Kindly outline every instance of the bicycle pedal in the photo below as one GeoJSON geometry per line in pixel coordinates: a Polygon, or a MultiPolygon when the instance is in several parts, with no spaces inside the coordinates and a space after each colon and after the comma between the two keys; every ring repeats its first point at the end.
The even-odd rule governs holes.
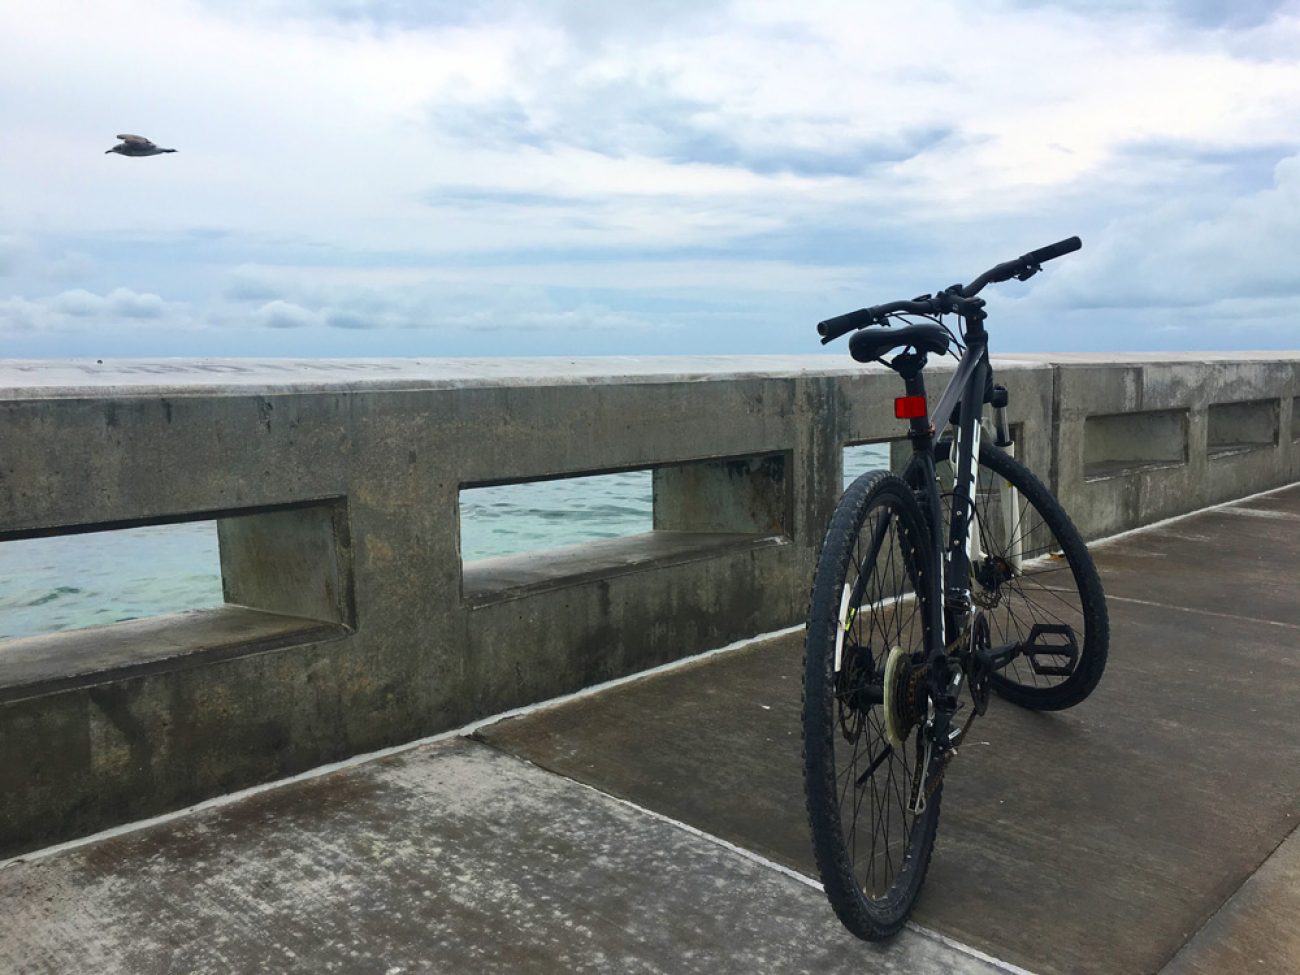
{"type": "Polygon", "coordinates": [[[1021,654],[1029,658],[1031,669],[1037,674],[1045,676],[1069,676],[1074,670],[1079,658],[1079,652],[1073,628],[1063,624],[1049,624],[1037,623],[1032,626],[1029,637],[1021,647],[1021,654]],[[1039,657],[1065,657],[1068,661],[1064,664],[1045,664],[1039,662],[1039,657]],[[1058,642],[1050,641],[1053,637],[1058,638],[1058,642]]]}

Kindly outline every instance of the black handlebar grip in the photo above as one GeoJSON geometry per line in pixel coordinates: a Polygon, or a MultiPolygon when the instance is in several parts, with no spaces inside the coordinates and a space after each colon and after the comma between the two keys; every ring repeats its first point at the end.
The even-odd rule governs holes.
{"type": "Polygon", "coordinates": [[[1081,239],[1075,236],[1030,252],[1021,257],[1021,261],[1034,265],[1038,265],[1050,260],[1079,250],[1082,246],[1081,239]]]}
{"type": "Polygon", "coordinates": [[[871,324],[875,317],[872,309],[865,308],[820,322],[817,326],[817,331],[822,337],[822,345],[851,331],[871,324]]]}

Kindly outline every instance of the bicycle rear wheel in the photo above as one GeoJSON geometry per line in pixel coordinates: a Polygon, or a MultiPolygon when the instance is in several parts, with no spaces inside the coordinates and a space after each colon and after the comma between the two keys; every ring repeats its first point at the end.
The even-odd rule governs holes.
{"type": "Polygon", "coordinates": [[[895,934],[907,920],[928,869],[938,823],[942,787],[931,788],[939,761],[924,733],[928,701],[920,675],[929,641],[928,624],[932,582],[926,571],[928,542],[920,509],[905,481],[887,471],[873,471],[858,477],[840,500],[823,544],[811,595],[805,646],[803,725],[806,800],[818,869],[829,901],[843,924],[858,937],[874,941],[895,934]]]}

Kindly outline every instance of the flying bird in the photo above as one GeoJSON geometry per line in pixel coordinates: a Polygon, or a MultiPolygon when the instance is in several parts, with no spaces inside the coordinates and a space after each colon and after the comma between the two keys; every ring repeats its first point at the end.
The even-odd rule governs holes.
{"type": "Polygon", "coordinates": [[[122,155],[135,157],[146,156],[175,152],[177,150],[158,147],[151,141],[139,135],[125,134],[116,135],[122,142],[108,150],[104,153],[118,153],[122,155]]]}

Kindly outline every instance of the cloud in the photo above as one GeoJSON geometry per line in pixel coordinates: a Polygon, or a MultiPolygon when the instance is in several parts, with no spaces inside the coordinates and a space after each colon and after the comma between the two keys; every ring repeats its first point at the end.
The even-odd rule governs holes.
{"type": "Polygon", "coordinates": [[[262,305],[254,314],[254,321],[260,326],[270,328],[300,328],[320,324],[321,316],[296,304],[277,299],[262,305]]]}
{"type": "Polygon", "coordinates": [[[111,293],[101,296],[82,289],[77,289],[60,294],[51,299],[48,304],[53,310],[77,317],[87,317],[149,319],[160,318],[168,307],[159,295],[147,293],[141,294],[126,288],[116,288],[111,293]]]}
{"type": "Polygon", "coordinates": [[[237,271],[236,274],[222,292],[224,299],[239,302],[250,302],[265,301],[276,298],[278,291],[267,281],[256,277],[252,277],[237,271]]]}
{"type": "Polygon", "coordinates": [[[281,281],[284,297],[265,303],[250,315],[233,310],[222,317],[227,327],[284,329],[325,327],[333,330],[358,331],[484,332],[510,330],[547,331],[559,333],[590,329],[647,329],[654,325],[642,316],[586,297],[543,286],[496,285],[487,281],[480,282],[427,279],[379,287],[356,283],[340,286],[335,280],[281,281]]]}
{"type": "Polygon", "coordinates": [[[1278,256],[1300,253],[1300,154],[1278,161],[1271,186],[1248,195],[1208,202],[1194,197],[1177,198],[1116,220],[1110,231],[1081,259],[1057,276],[1044,296],[1080,308],[1148,307],[1188,309],[1228,300],[1243,300],[1300,295],[1300,267],[1292,260],[1278,260],[1278,256]]]}
{"type": "MultiPolygon", "coordinates": [[[[443,336],[525,329],[541,350],[567,350],[605,329],[649,351],[745,350],[758,332],[775,344],[803,321],[947,284],[1014,253],[1077,232],[1088,242],[1077,272],[1065,267],[1008,296],[1013,309],[1069,298],[1126,325],[1102,330],[1114,343],[1137,341],[1136,316],[1156,314],[1160,289],[1223,310],[1253,294],[1290,295],[1287,173],[1271,166],[1300,149],[1300,18],[1293,3],[1099,3],[758,4],[655,0],[633,5],[551,0],[460,3],[350,0],[172,4],[111,0],[89,6],[53,0],[4,18],[0,55],[8,131],[26,150],[0,157],[10,237],[0,238],[4,326],[75,331],[101,321],[156,337],[172,321],[198,332],[240,330],[247,352],[328,334],[336,351],[367,350],[381,332],[435,345],[443,336]],[[180,152],[142,161],[102,155],[117,131],[137,130],[180,152]],[[1158,262],[1123,237],[1171,255],[1158,262]]],[[[806,348],[795,336],[773,350],[806,348]]]]}
{"type": "Polygon", "coordinates": [[[0,234],[0,277],[14,273],[20,265],[30,259],[34,249],[32,242],[26,235],[10,234],[0,234]]]}
{"type": "Polygon", "coordinates": [[[82,289],[75,289],[36,299],[28,299],[15,296],[0,302],[0,330],[73,332],[91,331],[128,324],[135,328],[147,323],[154,327],[187,328],[194,324],[185,304],[166,302],[157,294],[141,293],[119,287],[107,294],[98,294],[82,289]]]}
{"type": "Polygon", "coordinates": [[[643,0],[635,4],[593,4],[584,0],[238,0],[211,5],[214,10],[228,11],[234,8],[259,17],[333,21],[352,27],[386,30],[396,29],[410,31],[469,27],[525,18],[541,18],[564,32],[574,42],[586,45],[603,43],[615,38],[639,38],[685,28],[728,8],[729,0],[643,0]]]}
{"type": "Polygon", "coordinates": [[[760,175],[795,174],[808,177],[861,175],[882,164],[899,162],[917,155],[956,134],[953,125],[925,127],[907,126],[895,131],[869,134],[847,133],[835,145],[765,138],[762,133],[741,133],[708,102],[674,95],[666,79],[646,80],[623,78],[576,87],[556,83],[540,85],[536,91],[545,99],[528,104],[514,97],[482,102],[451,102],[434,105],[430,118],[437,130],[474,144],[507,147],[529,146],[546,152],[574,148],[614,159],[643,157],[677,163],[741,168],[760,175]]]}
{"type": "MultiPolygon", "coordinates": [[[[1178,24],[1202,28],[1244,30],[1265,24],[1289,8],[1294,9],[1293,0],[1064,0],[1057,0],[1056,6],[1071,9],[1081,14],[1131,18],[1149,21],[1153,18],[1166,18],[1178,24]]],[[[1044,6],[1041,0],[1022,0],[1014,6],[1032,8],[1044,6]]]]}

